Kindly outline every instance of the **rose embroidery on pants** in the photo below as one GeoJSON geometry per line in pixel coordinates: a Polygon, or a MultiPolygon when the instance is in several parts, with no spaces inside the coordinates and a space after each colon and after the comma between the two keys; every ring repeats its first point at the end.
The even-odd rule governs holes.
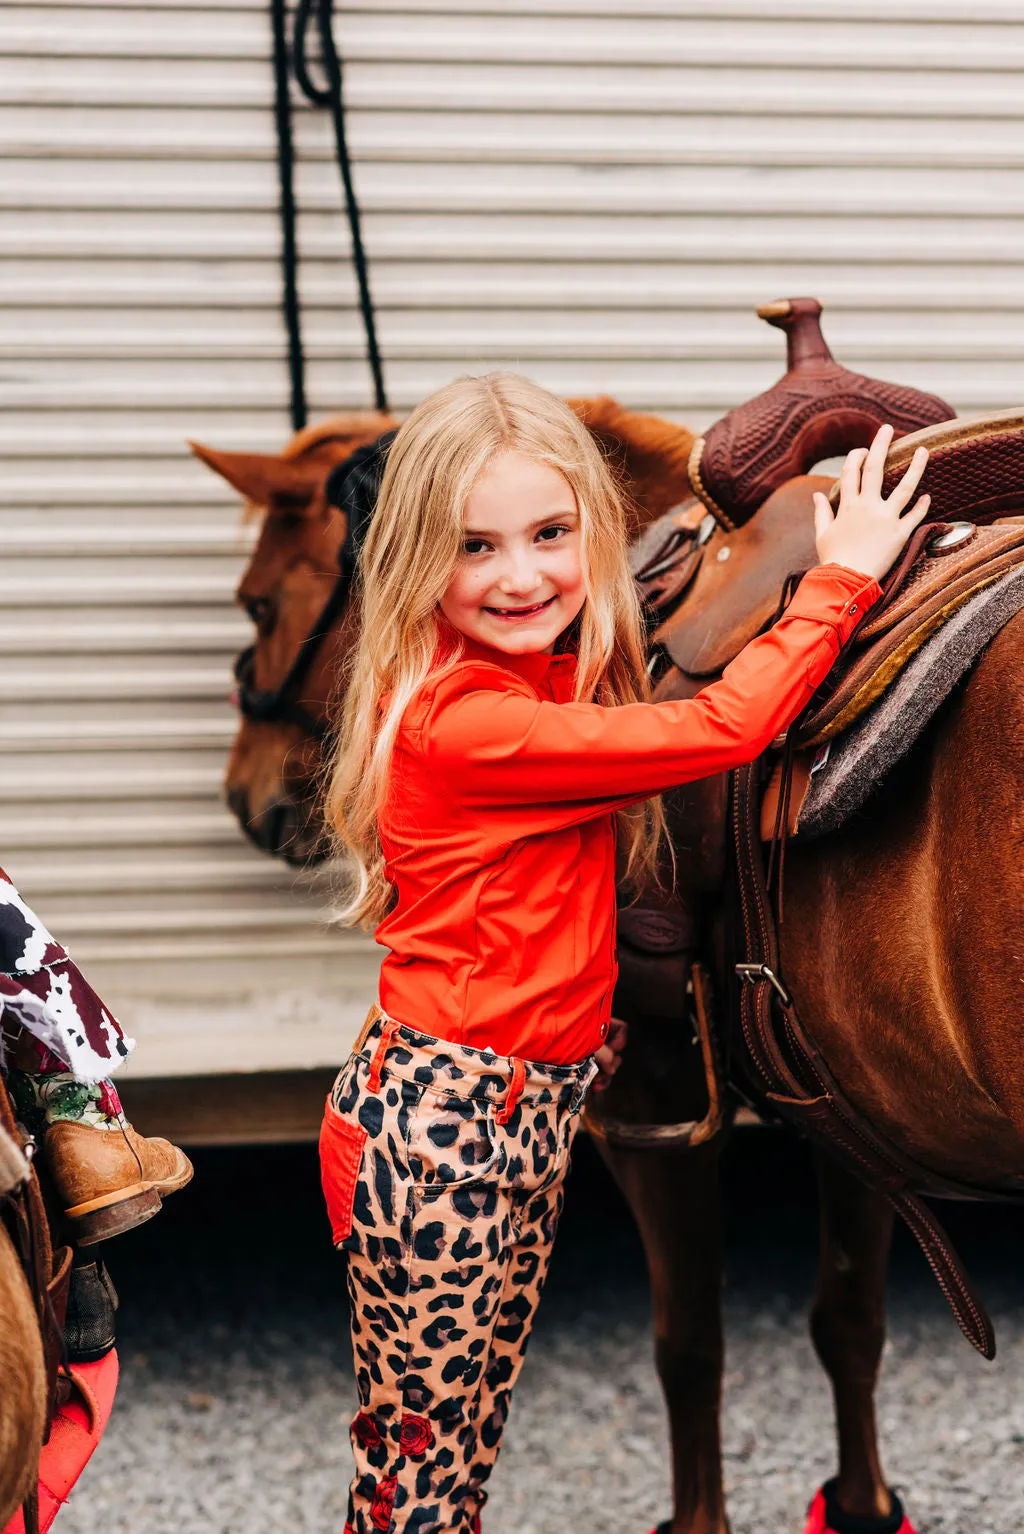
{"type": "Polygon", "coordinates": [[[390,1476],[377,1485],[370,1507],[370,1520],[374,1527],[385,1534],[391,1524],[398,1477],[390,1476]]]}
{"type": "Polygon", "coordinates": [[[433,1429],[426,1418],[417,1415],[402,1413],[400,1427],[400,1446],[403,1453],[414,1456],[421,1455],[434,1446],[435,1440],[433,1429]]]}
{"type": "Polygon", "coordinates": [[[383,1439],[373,1415],[362,1410],[353,1421],[352,1430],[359,1444],[365,1449],[373,1449],[378,1448],[383,1444],[383,1439]]]}

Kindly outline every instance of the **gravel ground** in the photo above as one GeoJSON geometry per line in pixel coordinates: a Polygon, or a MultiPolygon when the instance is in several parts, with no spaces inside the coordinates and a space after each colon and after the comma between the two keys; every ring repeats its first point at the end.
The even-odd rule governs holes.
{"type": "MultiPolygon", "coordinates": [[[[207,1153],[199,1158],[197,1183],[155,1221],[111,1247],[111,1266],[121,1292],[122,1383],[109,1430],[57,1527],[66,1534],[275,1534],[281,1530],[341,1534],[350,1464],[346,1430],[354,1399],[339,1259],[326,1245],[311,1149],[207,1153]]],[[[486,1526],[496,1534],[562,1534],[577,1519],[589,1534],[641,1534],[669,1511],[665,1428],[649,1343],[649,1313],[641,1256],[630,1222],[589,1145],[581,1145],[552,1276],[492,1487],[486,1526]]],[[[1017,1279],[1024,1217],[1011,1211],[956,1210],[955,1231],[992,1310],[1001,1346],[997,1363],[987,1366],[961,1339],[921,1261],[906,1241],[898,1247],[891,1286],[890,1332],[878,1412],[889,1474],[903,1492],[920,1534],[1003,1534],[1024,1524],[1024,1318],[1017,1279]]],[[[727,1292],[726,1469],[734,1534],[799,1534],[807,1497],[832,1468],[831,1400],[806,1336],[806,1306],[813,1281],[815,1230],[810,1179],[803,1151],[772,1130],[740,1133],[727,1170],[731,1239],[727,1292]]]]}

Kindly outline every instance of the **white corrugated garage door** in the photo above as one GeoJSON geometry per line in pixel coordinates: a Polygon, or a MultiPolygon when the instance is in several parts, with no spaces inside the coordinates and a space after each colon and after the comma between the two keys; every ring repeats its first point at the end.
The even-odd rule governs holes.
{"type": "MultiPolygon", "coordinates": [[[[226,698],[229,656],[246,634],[229,601],[245,553],[234,501],[182,451],[186,434],[226,447],[274,448],[287,437],[287,377],[279,301],[277,197],[268,9],[252,3],[60,4],[8,4],[0,20],[2,403],[0,618],[0,858],[146,1041],[142,1071],[327,1062],[338,1055],[372,985],[374,954],[366,940],[325,929],[318,892],[244,846],[218,796],[233,720],[226,698]]],[[[353,148],[391,403],[403,409],[458,370],[517,365],[562,392],[603,391],[700,425],[767,384],[779,370],[780,338],[752,319],[753,305],[778,294],[816,292],[827,302],[827,333],[843,361],[942,393],[965,412],[1024,400],[1024,33],[1018,0],[962,6],[949,0],[505,0],[368,0],[338,7],[353,148]]],[[[370,401],[328,121],[302,106],[296,123],[305,334],[313,414],[370,401]]]]}

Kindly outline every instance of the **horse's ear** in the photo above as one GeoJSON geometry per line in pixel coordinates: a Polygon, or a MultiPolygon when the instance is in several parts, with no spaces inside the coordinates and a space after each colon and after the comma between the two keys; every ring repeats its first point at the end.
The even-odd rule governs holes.
{"type": "Polygon", "coordinates": [[[196,457],[224,479],[248,501],[256,505],[269,505],[273,499],[286,499],[298,509],[312,502],[324,479],[324,464],[286,459],[275,455],[215,450],[190,440],[188,446],[196,457]]]}
{"type": "Polygon", "coordinates": [[[692,494],[687,474],[687,464],[695,436],[689,429],[656,416],[628,410],[608,396],[569,399],[568,404],[585,424],[625,481],[625,487],[637,506],[652,515],[660,514],[692,494]]]}

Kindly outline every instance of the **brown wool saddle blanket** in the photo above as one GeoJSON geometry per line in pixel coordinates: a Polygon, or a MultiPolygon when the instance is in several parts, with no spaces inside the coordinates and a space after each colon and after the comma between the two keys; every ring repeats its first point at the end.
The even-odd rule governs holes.
{"type": "Polygon", "coordinates": [[[895,677],[890,686],[856,723],[819,747],[808,770],[807,790],[796,817],[795,831],[802,838],[820,837],[840,829],[864,804],[918,739],[937,711],[973,666],[989,642],[1024,606],[1024,568],[1021,564],[975,594],[940,627],[895,677]]]}

